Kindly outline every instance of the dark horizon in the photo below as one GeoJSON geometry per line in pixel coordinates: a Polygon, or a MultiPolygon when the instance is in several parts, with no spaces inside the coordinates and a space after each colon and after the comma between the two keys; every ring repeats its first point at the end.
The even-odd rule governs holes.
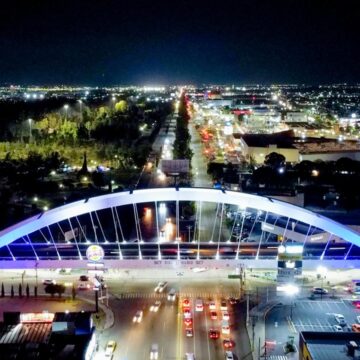
{"type": "Polygon", "coordinates": [[[360,37],[355,0],[311,1],[302,0],[292,1],[276,0],[269,2],[259,0],[247,1],[226,1],[212,4],[208,1],[184,1],[162,4],[158,1],[149,2],[138,0],[123,2],[108,0],[101,3],[95,0],[79,0],[75,3],[69,0],[39,1],[33,3],[16,0],[3,3],[3,10],[0,16],[0,83],[19,84],[88,84],[86,86],[116,86],[112,84],[230,84],[329,84],[348,83],[355,84],[360,82],[360,50],[357,42],[360,37]]]}

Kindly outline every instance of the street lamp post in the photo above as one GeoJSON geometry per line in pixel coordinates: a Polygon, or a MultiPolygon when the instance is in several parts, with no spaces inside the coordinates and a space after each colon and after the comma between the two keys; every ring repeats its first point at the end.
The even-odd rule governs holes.
{"type": "Polygon", "coordinates": [[[29,142],[32,142],[32,119],[30,118],[28,119],[29,125],[29,142]]]}
{"type": "Polygon", "coordinates": [[[83,119],[82,107],[83,101],[81,99],[79,100],[78,100],[80,111],[80,117],[82,121],[83,119]]]}
{"type": "Polygon", "coordinates": [[[64,105],[65,113],[65,120],[67,120],[68,115],[68,111],[69,105],[67,104],[64,105]]]}
{"type": "Polygon", "coordinates": [[[191,230],[192,226],[191,225],[187,225],[188,231],[188,242],[190,243],[191,234],[191,230]]]}

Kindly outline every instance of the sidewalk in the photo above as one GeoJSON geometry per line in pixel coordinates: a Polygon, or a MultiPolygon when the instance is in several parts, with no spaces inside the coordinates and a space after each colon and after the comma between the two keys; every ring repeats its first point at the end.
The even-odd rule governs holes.
{"type": "MultiPolygon", "coordinates": [[[[97,330],[106,330],[112,327],[114,324],[115,319],[114,318],[114,314],[112,310],[110,308],[103,304],[99,301],[99,303],[98,304],[100,309],[104,312],[105,316],[105,322],[103,328],[97,330]]],[[[91,304],[92,304],[92,308],[93,310],[95,306],[95,302],[96,301],[81,297],[77,297],[79,298],[83,301],[88,303],[91,304]]]]}

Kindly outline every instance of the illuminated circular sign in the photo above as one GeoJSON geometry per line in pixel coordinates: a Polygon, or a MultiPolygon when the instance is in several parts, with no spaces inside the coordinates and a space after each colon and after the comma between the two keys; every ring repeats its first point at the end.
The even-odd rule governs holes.
{"type": "Polygon", "coordinates": [[[89,261],[98,262],[104,259],[104,251],[102,247],[98,245],[91,245],[87,248],[86,255],[86,256],[89,261]]]}

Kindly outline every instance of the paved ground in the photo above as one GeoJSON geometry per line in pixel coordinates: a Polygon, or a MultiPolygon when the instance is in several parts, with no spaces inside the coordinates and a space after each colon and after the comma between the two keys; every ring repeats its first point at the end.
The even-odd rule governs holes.
{"type": "Polygon", "coordinates": [[[357,323],[356,317],[360,315],[360,310],[355,308],[349,300],[331,299],[325,296],[322,300],[294,299],[293,301],[285,300],[282,306],[278,306],[268,313],[266,317],[266,338],[268,342],[268,354],[279,355],[283,354],[283,347],[290,335],[294,337],[295,344],[298,344],[299,331],[335,331],[333,326],[337,324],[335,318],[335,314],[342,314],[347,322],[347,326],[342,327],[343,331],[351,331],[351,324],[357,323]]]}

